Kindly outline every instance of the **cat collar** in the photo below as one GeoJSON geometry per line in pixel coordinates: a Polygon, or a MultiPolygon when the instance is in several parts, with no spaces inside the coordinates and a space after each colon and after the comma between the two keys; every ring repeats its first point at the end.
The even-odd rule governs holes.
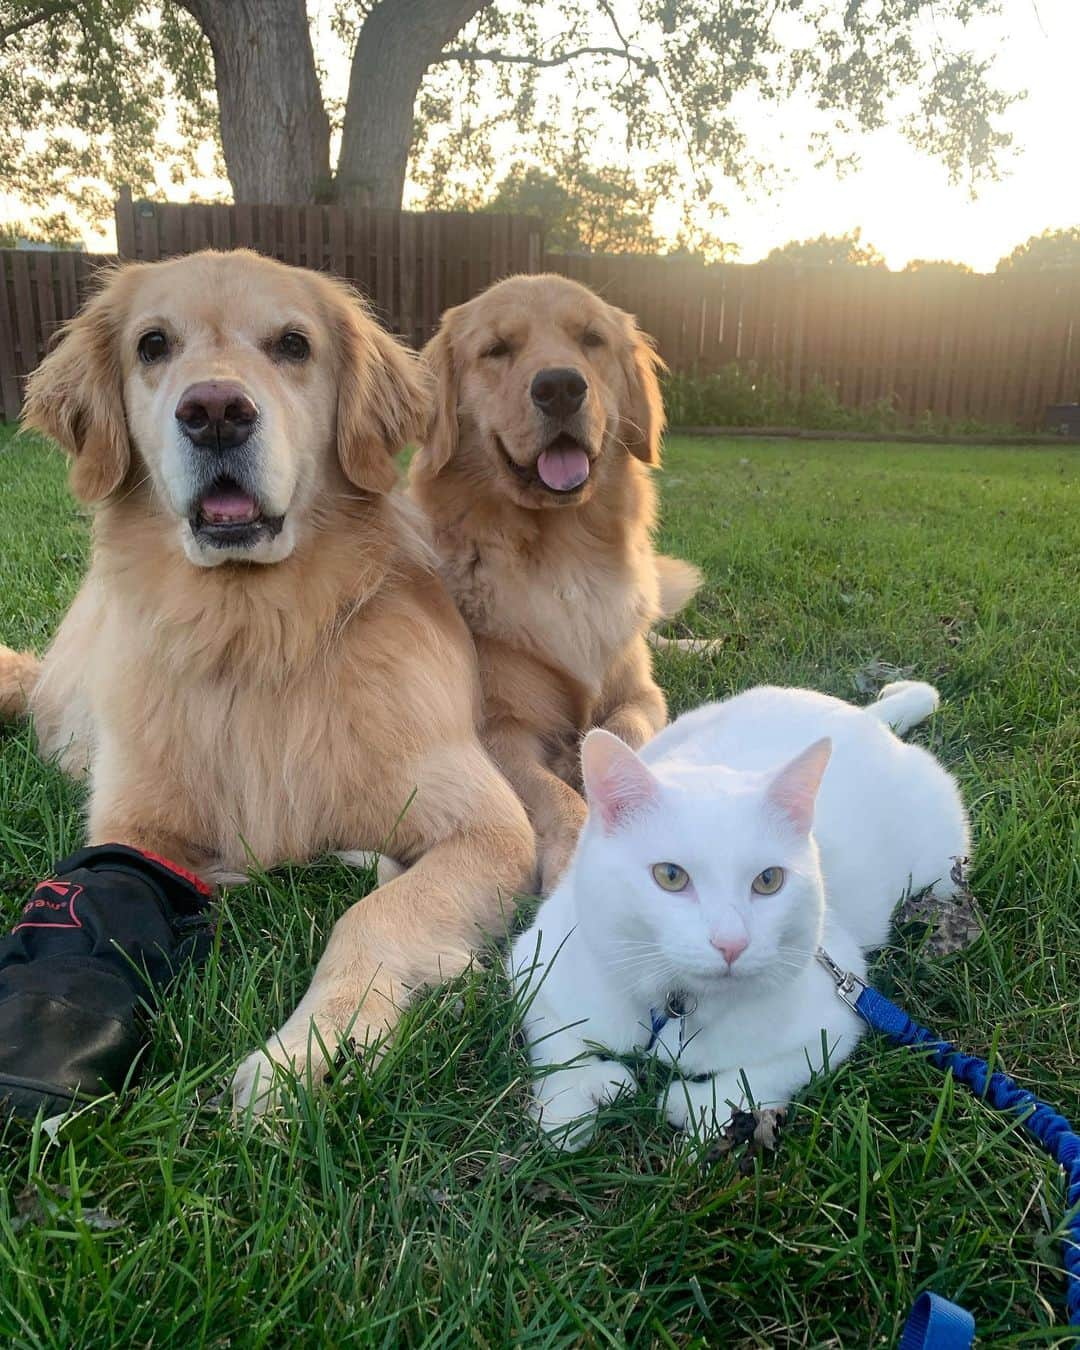
{"type": "Polygon", "coordinates": [[[645,1053],[649,1053],[654,1049],[663,1030],[669,1022],[676,1019],[680,1020],[679,1037],[679,1050],[683,1050],[686,1018],[697,1010],[697,999],[681,990],[672,990],[661,1008],[650,1008],[650,1038],[645,1048],[645,1053]]]}

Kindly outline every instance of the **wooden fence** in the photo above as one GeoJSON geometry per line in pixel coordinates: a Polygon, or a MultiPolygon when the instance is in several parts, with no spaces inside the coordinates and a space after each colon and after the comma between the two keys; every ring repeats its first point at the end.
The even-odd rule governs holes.
{"type": "MultiPolygon", "coordinates": [[[[527,217],[454,213],[414,213],[331,207],[181,205],[135,202],[125,193],[117,204],[117,238],[122,258],[151,260],[203,248],[248,246],[295,264],[330,270],[359,285],[388,327],[419,346],[432,334],[443,309],[467,299],[502,274],[546,268],[578,279],[638,317],[674,371],[710,373],[731,363],[774,374],[790,392],[805,392],[820,381],[850,408],[888,401],[904,423],[915,423],[923,414],[1039,429],[1048,404],[1080,400],[1080,270],[996,276],[895,274],[879,270],[719,265],[707,267],[686,259],[543,254],[538,222],[527,217]]],[[[9,420],[18,416],[23,379],[41,358],[54,329],[77,310],[104,255],[0,251],[0,412],[9,420]]]]}
{"type": "Polygon", "coordinates": [[[615,304],[636,314],[672,370],[710,373],[734,362],[758,371],[771,371],[791,393],[806,392],[816,380],[835,392],[843,406],[858,408],[887,400],[903,422],[915,423],[923,414],[1039,429],[1048,404],[1080,401],[1080,269],[1007,275],[896,273],[876,269],[753,265],[704,265],[681,259],[547,255],[545,266],[581,281],[615,304]]]}
{"type": "Polygon", "coordinates": [[[118,261],[114,256],[71,251],[28,251],[0,250],[0,418],[16,421],[21,410],[23,385],[26,377],[43,358],[53,335],[62,323],[73,316],[94,285],[95,276],[102,266],[118,261]]]}
{"type": "Polygon", "coordinates": [[[386,326],[419,347],[434,333],[443,309],[466,300],[503,275],[541,270],[542,240],[539,221],[529,216],[491,213],[415,212],[331,206],[164,204],[134,201],[124,192],[115,206],[119,255],[129,259],[154,260],[207,248],[249,247],[291,264],[329,271],[354,283],[367,297],[386,326]]]}

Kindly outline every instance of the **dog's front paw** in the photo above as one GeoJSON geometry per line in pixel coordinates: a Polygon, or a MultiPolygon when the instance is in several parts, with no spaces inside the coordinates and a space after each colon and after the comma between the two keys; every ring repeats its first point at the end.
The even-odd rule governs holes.
{"type": "Polygon", "coordinates": [[[298,1077],[307,1061],[306,1055],[293,1055],[285,1044],[275,1036],[262,1048],[250,1054],[236,1070],[231,1085],[233,1109],[236,1114],[263,1115],[279,1104],[279,1088],[284,1077],[298,1077]]]}
{"type": "Polygon", "coordinates": [[[342,1055],[352,1056],[365,1047],[376,1043],[385,1030],[367,1021],[361,1013],[338,1018],[328,1011],[313,1013],[301,1005],[276,1034],[270,1037],[265,1046],[249,1055],[236,1070],[231,1087],[234,1113],[262,1115],[280,1105],[280,1087],[285,1079],[297,1080],[305,1088],[318,1088],[325,1080],[331,1065],[342,1055]]]}
{"type": "Polygon", "coordinates": [[[609,1104],[622,1094],[631,1094],[637,1091],[637,1083],[631,1072],[619,1062],[595,1060],[572,1066],[547,1075],[535,1082],[532,1112],[541,1128],[555,1146],[570,1151],[578,1150],[590,1141],[595,1131],[597,1113],[600,1107],[609,1104]]]}
{"type": "Polygon", "coordinates": [[[576,737],[561,743],[550,757],[549,766],[553,773],[577,793],[581,795],[583,788],[581,766],[581,757],[580,738],[576,737]]]}
{"type": "Polygon", "coordinates": [[[574,851],[576,841],[563,838],[544,840],[538,849],[539,871],[539,894],[546,897],[553,891],[569,867],[574,851]]]}

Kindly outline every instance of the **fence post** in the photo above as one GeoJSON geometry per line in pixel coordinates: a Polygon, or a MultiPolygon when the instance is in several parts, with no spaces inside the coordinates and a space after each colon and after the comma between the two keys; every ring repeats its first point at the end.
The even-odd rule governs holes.
{"type": "Polygon", "coordinates": [[[530,219],[528,230],[527,257],[527,272],[537,274],[542,270],[543,246],[542,228],[539,222],[530,219]]]}
{"type": "Polygon", "coordinates": [[[124,259],[134,259],[136,255],[136,237],[132,188],[125,184],[120,186],[118,196],[114,208],[114,214],[118,255],[124,259]]]}

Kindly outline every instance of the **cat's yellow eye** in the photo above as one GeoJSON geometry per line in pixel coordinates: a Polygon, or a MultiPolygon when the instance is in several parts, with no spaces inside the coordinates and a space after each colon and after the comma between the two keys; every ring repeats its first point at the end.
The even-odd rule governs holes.
{"type": "Polygon", "coordinates": [[[688,872],[680,866],[671,862],[661,862],[652,866],[651,870],[653,878],[660,887],[669,892],[681,892],[689,885],[690,879],[688,872]]]}
{"type": "Polygon", "coordinates": [[[759,895],[774,895],[784,885],[785,875],[783,868],[774,866],[763,869],[754,879],[752,883],[752,891],[759,895]]]}

